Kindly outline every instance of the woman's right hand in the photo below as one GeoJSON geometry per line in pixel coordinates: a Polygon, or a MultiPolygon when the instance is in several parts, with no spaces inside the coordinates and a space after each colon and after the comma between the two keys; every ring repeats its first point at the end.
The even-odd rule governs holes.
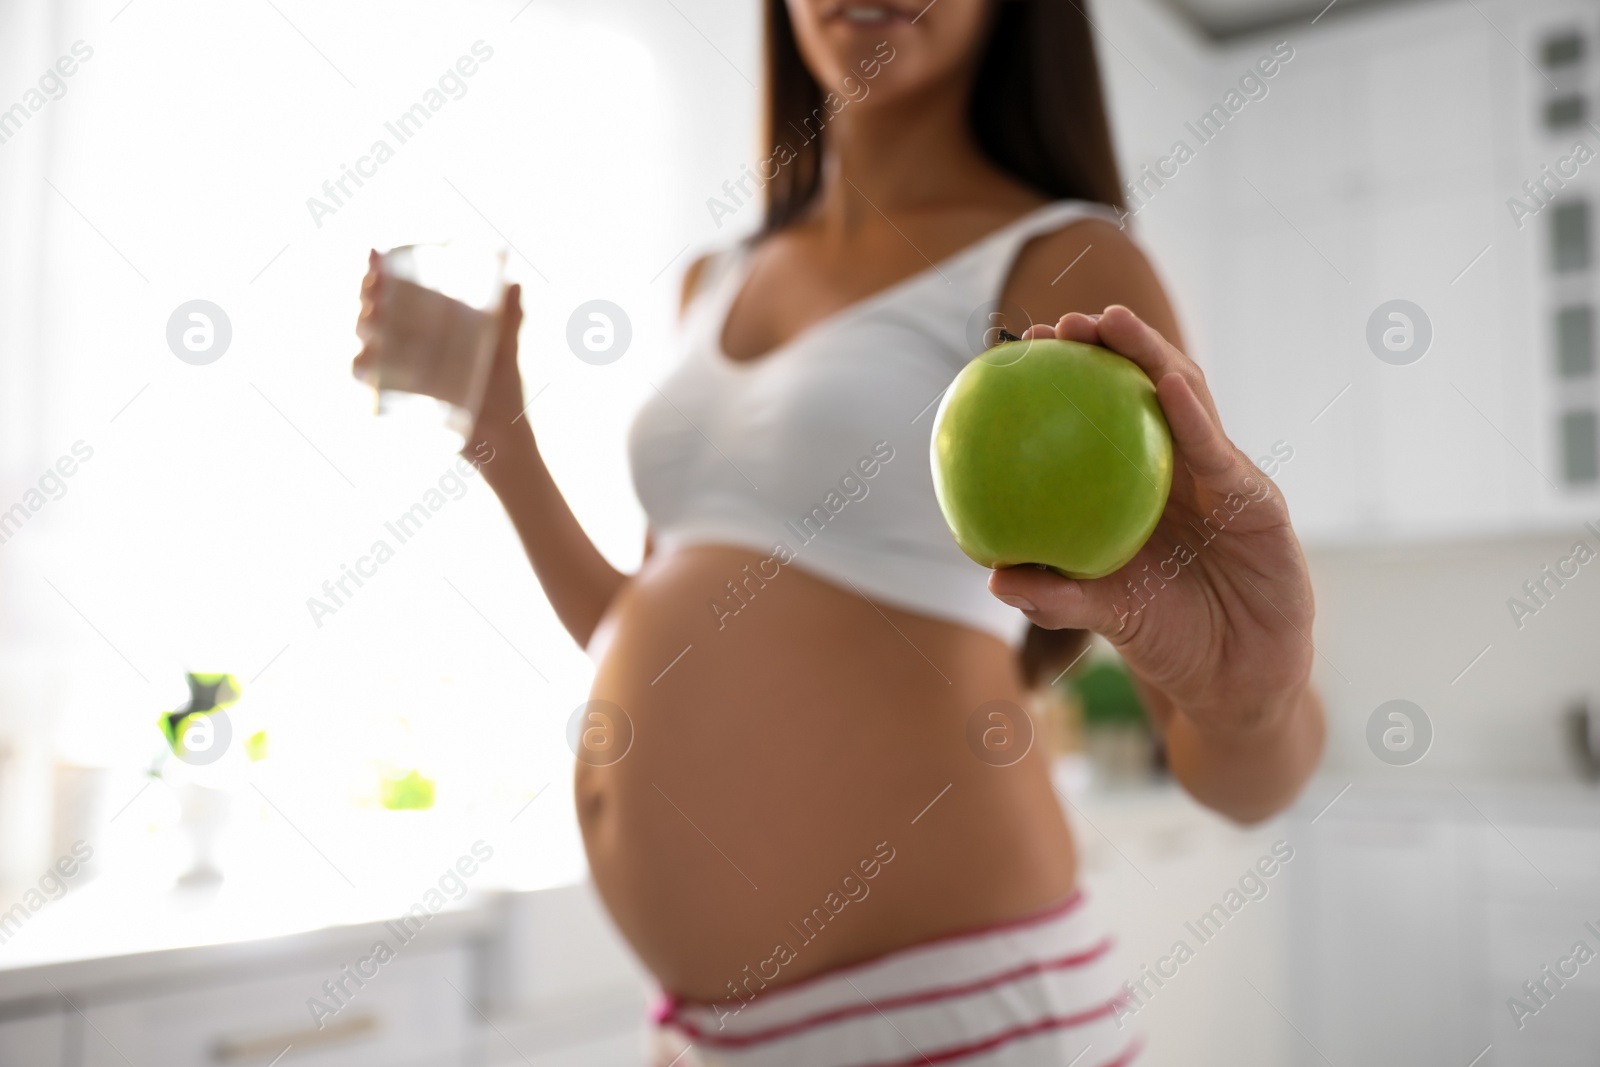
{"type": "MultiPolygon", "coordinates": [[[[500,315],[499,332],[489,378],[472,432],[468,436],[464,453],[479,454],[473,450],[479,444],[494,446],[527,429],[527,420],[523,415],[522,385],[518,365],[518,333],[522,319],[519,284],[507,288],[500,315]]],[[[391,278],[384,272],[381,255],[374,250],[369,253],[368,271],[362,279],[356,332],[363,345],[352,362],[352,374],[359,380],[372,382],[382,359],[382,347],[385,337],[394,343],[409,345],[439,343],[428,336],[439,332],[438,325],[414,313],[406,314],[407,301],[397,308],[386,304],[384,291],[391,278]]]]}
{"type": "Polygon", "coordinates": [[[381,335],[381,300],[384,277],[380,255],[374,249],[369,251],[368,269],[361,282],[360,295],[360,307],[355,332],[363,345],[352,362],[352,374],[358,381],[369,382],[379,359],[378,341],[381,335]]]}
{"type": "MultiPolygon", "coordinates": [[[[587,646],[606,609],[627,578],[604,558],[572,513],[540,457],[524,408],[523,389],[518,364],[518,332],[523,319],[519,285],[510,285],[504,293],[493,360],[482,404],[462,450],[463,456],[481,470],[485,481],[500,499],[517,532],[541,586],[564,626],[581,646],[587,646]]],[[[381,257],[373,250],[361,288],[361,306],[356,329],[363,344],[351,367],[356,378],[371,382],[382,361],[381,345],[385,342],[421,347],[440,344],[439,315],[420,313],[414,301],[385,301],[385,287],[395,280],[384,272],[381,257]]]]}

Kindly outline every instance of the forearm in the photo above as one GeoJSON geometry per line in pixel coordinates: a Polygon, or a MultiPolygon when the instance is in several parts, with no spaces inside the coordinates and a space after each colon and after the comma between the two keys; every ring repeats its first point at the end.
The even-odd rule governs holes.
{"type": "Polygon", "coordinates": [[[1294,799],[1317,765],[1324,743],[1325,725],[1321,700],[1308,681],[1290,692],[1266,699],[1248,714],[1229,714],[1226,720],[1239,725],[1223,727],[1213,725],[1221,716],[1187,708],[1161,695],[1155,699],[1163,705],[1164,731],[1169,767],[1175,779],[1202,804],[1242,823],[1255,823],[1278,813],[1294,799]]]}
{"type": "Polygon", "coordinates": [[[499,432],[491,442],[495,459],[481,469],[509,516],[540,584],[562,624],[580,646],[587,646],[605,611],[628,578],[605,559],[583,529],[550,474],[524,421],[514,430],[499,432]]]}

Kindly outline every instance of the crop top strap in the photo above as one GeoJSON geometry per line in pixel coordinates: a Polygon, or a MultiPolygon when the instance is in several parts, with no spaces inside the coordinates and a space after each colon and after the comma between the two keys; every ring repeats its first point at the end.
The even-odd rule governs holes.
{"type": "Polygon", "coordinates": [[[692,314],[702,304],[716,302],[717,295],[729,286],[731,278],[739,273],[739,268],[749,252],[749,242],[743,240],[703,254],[699,271],[685,305],[685,314],[692,314]]]}
{"type": "Polygon", "coordinates": [[[749,241],[741,241],[708,253],[683,310],[679,326],[689,341],[689,351],[702,353],[715,350],[720,344],[720,334],[727,311],[737,294],[749,252],[749,241]]]}
{"type": "Polygon", "coordinates": [[[986,242],[981,254],[972,265],[973,271],[971,282],[981,299],[997,299],[1006,283],[1023,248],[1034,238],[1060,230],[1073,223],[1087,219],[1097,219],[1121,226],[1120,214],[1110,206],[1090,201],[1064,200],[1046,204],[1022,217],[995,234],[986,242]]]}

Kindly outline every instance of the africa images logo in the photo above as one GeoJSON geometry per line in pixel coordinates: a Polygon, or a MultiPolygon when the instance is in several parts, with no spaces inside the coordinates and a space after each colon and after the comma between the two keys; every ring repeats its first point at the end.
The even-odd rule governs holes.
{"type": "Polygon", "coordinates": [[[1408,300],[1395,299],[1376,307],[1369,317],[1366,328],[1366,338],[1369,348],[1380,361],[1395,366],[1406,366],[1417,362],[1425,356],[1430,348],[1433,335],[1431,320],[1420,306],[1408,300]]]}
{"type": "Polygon", "coordinates": [[[1392,766],[1407,766],[1421,760],[1428,753],[1433,737],[1431,720],[1423,709],[1413,702],[1401,698],[1384,702],[1370,714],[1366,729],[1366,738],[1369,748],[1378,759],[1392,766]]]}
{"type": "Polygon", "coordinates": [[[211,301],[196,298],[180,305],[170,314],[166,329],[166,338],[170,349],[179,360],[200,367],[215,362],[223,356],[231,343],[232,333],[231,321],[223,309],[211,301]]]}

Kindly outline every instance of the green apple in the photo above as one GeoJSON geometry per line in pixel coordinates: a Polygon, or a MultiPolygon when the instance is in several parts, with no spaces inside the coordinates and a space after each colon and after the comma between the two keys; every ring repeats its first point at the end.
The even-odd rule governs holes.
{"type": "Polygon", "coordinates": [[[1001,343],[967,364],[950,386],[936,413],[931,446],[934,483],[940,508],[960,548],[975,561],[990,569],[1034,562],[1071,578],[1097,578],[1112,573],[1132,559],[1153,532],[1166,505],[1174,466],[1171,436],[1150,379],[1131,361],[1106,349],[1083,343],[1043,339],[1001,343]]]}

